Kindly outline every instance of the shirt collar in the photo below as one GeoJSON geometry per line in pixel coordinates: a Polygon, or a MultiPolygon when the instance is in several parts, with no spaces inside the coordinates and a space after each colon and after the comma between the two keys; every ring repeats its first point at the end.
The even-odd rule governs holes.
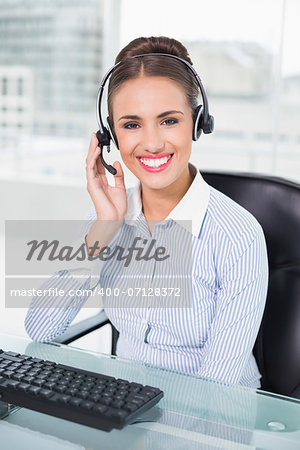
{"type": "MultiPolygon", "coordinates": [[[[192,171],[196,174],[191,185],[179,203],[173,209],[165,220],[171,219],[177,222],[180,222],[180,225],[186,227],[194,236],[198,237],[207,208],[210,194],[209,185],[204,180],[198,169],[189,162],[192,171]]],[[[132,189],[128,197],[128,208],[125,217],[125,222],[129,223],[136,220],[142,212],[141,189],[141,184],[139,181],[132,189]]]]}

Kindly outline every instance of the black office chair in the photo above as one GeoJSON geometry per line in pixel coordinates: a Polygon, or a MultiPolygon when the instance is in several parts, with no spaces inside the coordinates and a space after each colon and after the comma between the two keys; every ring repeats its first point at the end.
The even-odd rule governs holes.
{"type": "MultiPolygon", "coordinates": [[[[212,186],[221,191],[240,204],[253,214],[263,227],[267,243],[270,274],[267,300],[262,322],[254,348],[254,353],[260,371],[262,375],[262,389],[300,399],[300,185],[280,178],[251,174],[202,172],[204,179],[212,186]]],[[[60,337],[55,341],[67,344],[106,324],[110,323],[103,310],[95,316],[72,326],[60,337]]],[[[117,330],[112,326],[112,354],[115,354],[118,335],[117,330]]]]}

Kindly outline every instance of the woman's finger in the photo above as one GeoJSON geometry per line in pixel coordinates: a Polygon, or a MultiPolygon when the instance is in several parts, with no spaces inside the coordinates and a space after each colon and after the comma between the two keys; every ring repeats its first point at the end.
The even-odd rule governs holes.
{"type": "Polygon", "coordinates": [[[107,186],[108,184],[107,178],[106,176],[105,169],[99,157],[101,152],[101,151],[100,147],[96,147],[96,148],[93,155],[89,157],[89,160],[86,167],[86,172],[87,178],[91,177],[96,178],[102,182],[103,186],[107,186]]]}
{"type": "Polygon", "coordinates": [[[119,161],[115,161],[113,164],[113,166],[117,171],[118,172],[114,175],[115,187],[122,188],[126,189],[125,188],[124,177],[124,173],[121,165],[119,161]]]}
{"type": "Polygon", "coordinates": [[[89,164],[94,155],[97,148],[99,148],[99,145],[98,140],[95,133],[92,133],[89,148],[88,153],[86,159],[86,164],[89,164]]]}

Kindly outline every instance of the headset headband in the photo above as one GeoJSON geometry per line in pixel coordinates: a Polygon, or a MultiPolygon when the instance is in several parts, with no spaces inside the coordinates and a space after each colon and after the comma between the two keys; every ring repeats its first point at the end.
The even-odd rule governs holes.
{"type": "MultiPolygon", "coordinates": [[[[175,55],[164,53],[147,53],[143,54],[135,55],[127,59],[137,58],[147,56],[163,56],[175,59],[182,62],[192,73],[194,76],[200,89],[201,94],[203,102],[203,112],[202,110],[203,117],[202,121],[203,125],[203,133],[212,133],[214,125],[213,122],[213,117],[209,115],[209,111],[208,102],[205,90],[201,80],[198,74],[194,68],[185,60],[175,55]]],[[[101,108],[102,98],[104,90],[105,85],[108,79],[114,70],[122,63],[127,60],[125,59],[115,64],[104,76],[102,80],[98,91],[97,98],[97,119],[100,133],[103,134],[105,126],[104,126],[101,113],[101,108]]]]}

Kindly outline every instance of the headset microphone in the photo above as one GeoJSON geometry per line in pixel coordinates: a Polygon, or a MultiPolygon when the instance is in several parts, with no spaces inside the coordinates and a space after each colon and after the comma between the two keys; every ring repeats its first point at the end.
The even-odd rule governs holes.
{"type": "MultiPolygon", "coordinates": [[[[172,58],[182,62],[192,73],[196,80],[200,90],[203,102],[203,105],[198,105],[194,111],[193,118],[194,125],[193,128],[192,138],[195,142],[199,138],[202,132],[206,134],[212,133],[214,126],[214,118],[209,112],[208,102],[204,87],[199,76],[193,67],[185,60],[175,55],[164,53],[149,53],[145,54],[135,55],[130,58],[135,58],[147,56],[163,56],[172,58]]],[[[117,66],[125,61],[121,61],[116,64],[107,72],[103,78],[98,91],[97,100],[97,110],[96,110],[99,129],[96,134],[101,149],[100,158],[103,165],[112,175],[116,175],[117,171],[113,166],[108,164],[104,161],[103,154],[104,147],[107,147],[107,151],[110,152],[110,141],[112,140],[115,144],[117,148],[119,148],[116,136],[115,135],[112,124],[109,117],[107,119],[107,126],[104,126],[101,113],[101,103],[105,85],[108,79],[117,66]]]]}
{"type": "Polygon", "coordinates": [[[108,164],[104,161],[103,154],[103,150],[105,146],[107,147],[107,151],[109,154],[110,150],[110,145],[109,143],[105,144],[101,143],[103,142],[103,135],[102,135],[99,130],[96,134],[99,144],[101,151],[99,156],[103,165],[112,175],[116,175],[117,171],[113,166],[108,164]]]}

